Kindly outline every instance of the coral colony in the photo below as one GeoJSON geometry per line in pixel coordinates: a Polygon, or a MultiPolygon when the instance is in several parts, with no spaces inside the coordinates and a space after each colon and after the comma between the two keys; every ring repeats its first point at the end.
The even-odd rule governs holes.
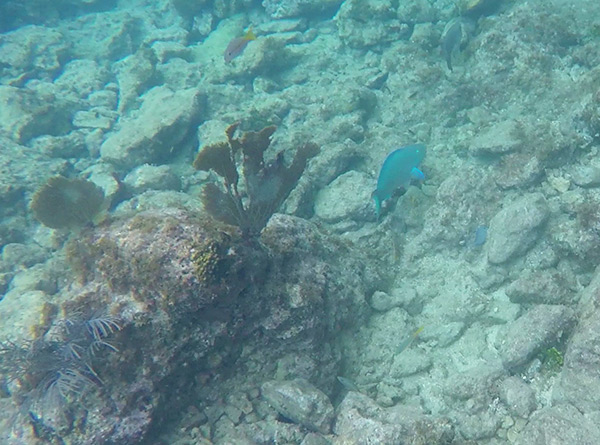
{"type": "Polygon", "coordinates": [[[33,405],[46,409],[60,407],[72,398],[77,398],[92,384],[99,385],[103,382],[93,366],[94,359],[100,359],[102,351],[117,352],[117,348],[107,340],[122,328],[119,322],[115,317],[97,314],[85,317],[75,313],[73,317],[56,324],[57,328],[53,332],[26,345],[19,345],[9,342],[0,343],[0,375],[4,376],[7,382],[18,382],[29,395],[33,405]]]}
{"type": "Polygon", "coordinates": [[[283,158],[283,152],[278,152],[273,160],[265,161],[264,154],[271,142],[271,137],[276,130],[274,126],[265,127],[258,132],[245,132],[238,138],[233,137],[240,123],[235,123],[226,129],[227,141],[203,147],[198,154],[193,164],[197,170],[213,171],[223,179],[221,186],[214,183],[207,184],[203,191],[202,200],[207,211],[216,219],[227,224],[238,226],[244,235],[256,235],[264,228],[270,218],[288,196],[305,169],[308,160],[319,152],[319,147],[312,143],[306,143],[299,147],[290,166],[286,168],[283,158]],[[240,184],[240,176],[243,180],[240,184]]]}

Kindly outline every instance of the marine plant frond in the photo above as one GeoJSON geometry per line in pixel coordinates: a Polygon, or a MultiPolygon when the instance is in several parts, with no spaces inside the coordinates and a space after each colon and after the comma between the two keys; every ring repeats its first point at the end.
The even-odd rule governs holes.
{"type": "Polygon", "coordinates": [[[313,143],[306,143],[298,149],[289,167],[285,164],[283,151],[278,152],[273,159],[266,161],[265,154],[271,143],[272,136],[276,130],[276,126],[268,126],[257,132],[245,132],[239,138],[233,137],[240,123],[235,123],[226,129],[227,141],[203,147],[198,154],[193,164],[196,169],[213,171],[223,179],[222,187],[212,183],[206,185],[202,194],[202,200],[206,210],[213,218],[230,225],[238,226],[245,236],[256,236],[265,227],[273,213],[277,211],[293,189],[306,168],[307,162],[319,152],[319,147],[313,143]]]}
{"type": "Polygon", "coordinates": [[[229,184],[234,184],[238,182],[238,175],[231,151],[230,144],[226,142],[223,142],[207,146],[199,153],[194,161],[193,165],[196,170],[207,171],[212,170],[220,176],[229,184]]]}
{"type": "Polygon", "coordinates": [[[0,375],[9,382],[17,379],[24,375],[27,369],[28,349],[27,345],[19,345],[11,341],[0,342],[0,375]]]}
{"type": "Polygon", "coordinates": [[[102,349],[108,349],[114,352],[119,352],[118,348],[115,347],[115,346],[108,342],[103,340],[97,340],[99,341],[95,341],[90,344],[90,351],[91,355],[95,355],[102,349]]]}
{"type": "Polygon", "coordinates": [[[230,145],[234,154],[239,150],[240,146],[239,141],[233,137],[241,122],[239,121],[232,124],[228,127],[227,127],[225,131],[227,138],[228,142],[230,145]]]}
{"type": "Polygon", "coordinates": [[[123,329],[117,319],[109,316],[94,316],[85,321],[86,328],[91,336],[96,342],[100,341],[109,336],[123,329]]]}
{"type": "Polygon", "coordinates": [[[203,189],[201,198],[205,208],[212,217],[227,224],[241,227],[243,219],[243,206],[240,198],[235,196],[231,191],[223,191],[215,183],[209,183],[203,189]]]}
{"type": "Polygon", "coordinates": [[[72,340],[65,343],[62,350],[63,356],[65,360],[78,361],[86,360],[85,359],[86,348],[80,344],[76,341],[72,340]]]}
{"type": "Polygon", "coordinates": [[[278,189],[278,195],[277,197],[278,207],[285,201],[302,175],[307,165],[309,159],[317,155],[320,151],[320,147],[312,142],[308,142],[299,148],[290,166],[286,168],[285,166],[281,167],[283,171],[279,175],[282,179],[283,182],[278,189]]]}
{"type": "MultiPolygon", "coordinates": [[[[239,142],[243,155],[243,163],[244,175],[247,183],[252,180],[260,177],[262,171],[265,167],[264,158],[264,154],[270,145],[272,135],[276,130],[276,126],[268,126],[257,132],[247,132],[243,134],[239,142]]],[[[249,186],[249,195],[252,191],[249,186]]]]}
{"type": "Polygon", "coordinates": [[[55,371],[47,375],[46,379],[41,383],[40,388],[43,392],[42,397],[51,399],[60,402],[60,399],[65,399],[71,395],[79,396],[89,384],[94,383],[94,380],[76,368],[67,367],[55,371]]]}
{"type": "Polygon", "coordinates": [[[6,380],[19,380],[23,388],[32,395],[31,402],[41,412],[62,408],[69,398],[76,398],[82,394],[90,384],[102,385],[102,380],[93,368],[97,353],[104,348],[117,353],[118,349],[109,342],[108,338],[123,328],[122,322],[116,318],[99,312],[77,311],[70,312],[69,316],[57,322],[47,336],[19,345],[7,342],[0,344],[0,372],[6,380]]]}

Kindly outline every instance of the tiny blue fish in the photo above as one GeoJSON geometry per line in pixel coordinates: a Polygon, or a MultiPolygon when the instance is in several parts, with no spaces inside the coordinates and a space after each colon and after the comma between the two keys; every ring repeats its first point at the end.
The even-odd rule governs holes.
{"type": "Polygon", "coordinates": [[[474,247],[478,247],[483,245],[486,241],[487,236],[487,232],[488,230],[486,226],[480,225],[475,231],[474,238],[472,242],[472,246],[474,247]]]}
{"type": "Polygon", "coordinates": [[[406,189],[410,183],[410,179],[424,180],[424,174],[417,168],[424,158],[426,151],[425,146],[421,144],[414,144],[397,149],[390,153],[385,160],[381,168],[378,179],[376,190],[372,193],[372,197],[375,203],[377,219],[379,219],[382,202],[391,197],[395,190],[402,187],[406,189]]]}

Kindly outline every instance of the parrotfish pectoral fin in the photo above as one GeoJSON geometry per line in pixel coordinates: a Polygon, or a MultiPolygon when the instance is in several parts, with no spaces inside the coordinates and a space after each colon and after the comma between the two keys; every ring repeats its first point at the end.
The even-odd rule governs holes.
{"type": "Polygon", "coordinates": [[[413,167],[415,168],[412,168],[410,175],[412,179],[418,180],[421,181],[425,179],[424,173],[419,169],[417,167],[413,167]]]}
{"type": "Polygon", "coordinates": [[[377,195],[377,191],[374,191],[371,196],[375,203],[375,207],[376,217],[379,222],[381,207],[381,202],[379,196],[377,195]]]}

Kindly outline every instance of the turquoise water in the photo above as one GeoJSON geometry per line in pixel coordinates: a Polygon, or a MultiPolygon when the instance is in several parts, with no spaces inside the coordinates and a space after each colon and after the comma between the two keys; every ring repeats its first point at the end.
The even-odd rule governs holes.
{"type": "Polygon", "coordinates": [[[0,2],[0,444],[288,444],[493,444],[598,443],[600,278],[596,271],[600,257],[600,91],[600,6],[596,1],[424,0],[231,0],[64,0],[49,2],[0,2]],[[418,177],[387,196],[378,215],[372,197],[384,159],[396,149],[415,144],[427,146],[418,177]]]}

